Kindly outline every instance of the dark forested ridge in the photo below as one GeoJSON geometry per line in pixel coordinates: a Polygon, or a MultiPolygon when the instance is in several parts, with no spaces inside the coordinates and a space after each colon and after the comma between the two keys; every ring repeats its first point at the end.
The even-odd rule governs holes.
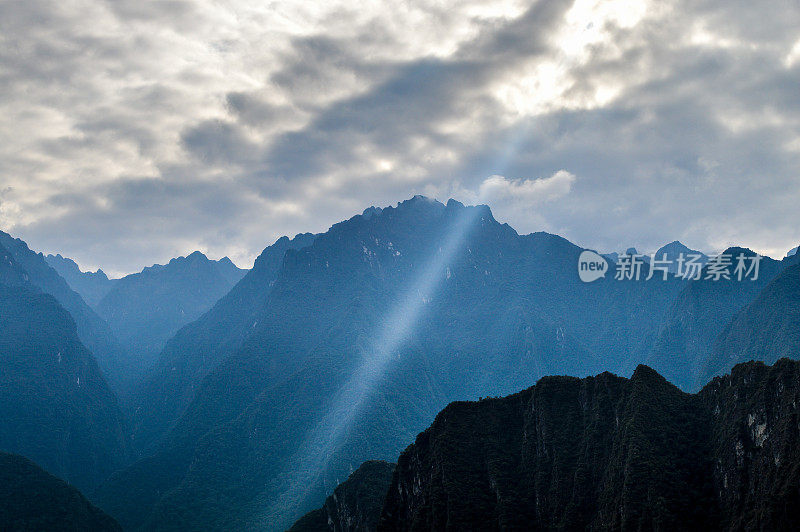
{"type": "Polygon", "coordinates": [[[757,361],[736,366],[730,375],[715,379],[696,395],[684,394],[648,367],[640,366],[630,380],[607,374],[587,378],[547,377],[529,389],[509,397],[449,405],[423,433],[401,454],[376,527],[350,526],[347,521],[330,519],[324,524],[319,510],[304,517],[293,530],[337,531],[492,530],[794,530],[800,513],[800,432],[797,401],[800,395],[800,363],[783,358],[771,367],[757,361]]]}
{"type": "Polygon", "coordinates": [[[139,364],[135,371],[137,375],[150,367],[168,339],[172,337],[181,327],[196,320],[233,287],[245,275],[245,270],[239,269],[226,257],[217,261],[210,260],[200,252],[195,252],[187,256],[171,259],[167,265],[155,265],[115,281],[112,287],[97,304],[96,309],[100,316],[105,319],[118,339],[131,353],[135,353],[139,364]]]}
{"type": "Polygon", "coordinates": [[[44,471],[25,457],[0,452],[0,530],[12,532],[71,531],[122,531],[121,527],[110,517],[94,506],[76,489],[44,471]]]}

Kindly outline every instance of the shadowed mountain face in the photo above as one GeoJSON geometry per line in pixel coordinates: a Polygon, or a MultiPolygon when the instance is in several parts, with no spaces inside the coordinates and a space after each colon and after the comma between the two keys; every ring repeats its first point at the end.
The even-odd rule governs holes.
{"type": "Polygon", "coordinates": [[[24,242],[0,231],[0,243],[14,259],[16,263],[25,273],[27,282],[43,292],[51,295],[68,311],[75,323],[80,341],[91,351],[104,374],[108,379],[110,384],[118,393],[126,388],[130,384],[128,370],[130,355],[121,347],[108,326],[67,283],[55,270],[48,265],[42,254],[31,251],[24,242]]]}
{"type": "Polygon", "coordinates": [[[137,375],[152,365],[165,343],[182,327],[198,318],[209,309],[239,281],[245,272],[234,265],[227,257],[217,261],[210,260],[200,252],[195,252],[188,256],[172,259],[168,264],[149,267],[140,272],[115,281],[112,287],[97,305],[97,311],[107,322],[116,336],[131,353],[135,353],[137,364],[135,371],[137,375]]]}
{"type": "MultiPolygon", "coordinates": [[[[796,256],[777,261],[764,256],[760,258],[758,279],[743,278],[739,281],[734,273],[735,263],[724,269],[731,278],[715,280],[706,279],[707,269],[703,271],[702,278],[690,281],[670,306],[646,361],[671,381],[687,390],[696,391],[711,377],[719,371],[728,371],[732,365],[721,366],[712,362],[712,350],[717,338],[737,313],[756,299],[764,288],[779,274],[798,260],[796,256]]],[[[754,257],[756,253],[742,248],[729,248],[723,254],[732,257],[740,256],[754,257]]]]}
{"type": "Polygon", "coordinates": [[[318,532],[339,531],[366,532],[376,530],[387,492],[391,483],[395,464],[381,461],[369,461],[364,463],[334,490],[333,494],[326,499],[323,507],[308,513],[292,526],[289,532],[318,532]]]}
{"type": "Polygon", "coordinates": [[[0,529],[12,531],[76,530],[107,531],[122,531],[121,527],[110,517],[94,506],[76,489],[44,471],[29,460],[23,457],[0,452],[0,529]]]}
{"type": "Polygon", "coordinates": [[[328,486],[367,458],[390,459],[448,403],[455,399],[510,393],[549,373],[586,374],[629,366],[651,343],[667,305],[685,283],[674,279],[634,283],[607,279],[586,285],[577,278],[577,260],[582,250],[557,236],[541,233],[524,236],[495,221],[487,207],[468,208],[454,201],[447,205],[417,197],[394,208],[374,210],[337,225],[303,249],[288,252],[272,284],[261,280],[255,290],[238,290],[256,277],[256,267],[212,311],[168,342],[152,381],[159,403],[141,411],[160,413],[194,397],[155,454],[115,476],[100,492],[104,507],[128,526],[211,528],[252,527],[287,528],[296,517],[322,502],[328,486]],[[202,382],[196,376],[210,371],[202,382]]]}
{"type": "Polygon", "coordinates": [[[225,356],[238,349],[262,309],[287,250],[305,247],[314,241],[315,235],[308,233],[299,235],[292,239],[283,237],[262,252],[255,262],[253,269],[247,272],[242,279],[209,310],[196,321],[180,329],[174,337],[169,340],[153,367],[146,376],[137,394],[134,432],[135,436],[134,445],[140,449],[148,449],[155,445],[167,430],[180,416],[193,397],[203,379],[225,356]]]}
{"type": "Polygon", "coordinates": [[[606,374],[584,379],[547,377],[528,390],[506,398],[451,404],[437,416],[436,421],[401,455],[386,500],[378,530],[551,530],[555,529],[718,530],[791,530],[800,516],[800,457],[797,398],[800,393],[800,363],[783,359],[771,368],[756,362],[735,367],[731,376],[715,379],[697,395],[686,395],[644,365],[628,380],[606,374]]]}
{"type": "Polygon", "coordinates": [[[83,346],[77,336],[75,323],[70,315],[51,295],[43,293],[26,281],[30,276],[12,260],[1,245],[0,252],[4,265],[0,272],[0,418],[2,422],[0,433],[0,449],[31,457],[44,468],[84,490],[93,488],[113,471],[126,464],[129,456],[120,410],[116,398],[109,388],[90,352],[83,346]]]}
{"type": "Polygon", "coordinates": [[[85,272],[81,271],[77,263],[71,259],[63,256],[59,254],[55,255],[50,254],[45,257],[46,262],[68,283],[70,287],[80,295],[88,305],[95,309],[100,301],[112,288],[117,280],[109,279],[103,271],[99,269],[95,272],[85,272]]]}

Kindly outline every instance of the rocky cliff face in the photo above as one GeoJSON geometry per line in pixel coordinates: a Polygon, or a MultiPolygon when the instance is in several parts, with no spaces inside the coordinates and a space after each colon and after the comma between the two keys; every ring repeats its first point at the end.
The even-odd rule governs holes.
{"type": "Polygon", "coordinates": [[[607,373],[583,379],[556,377],[541,379],[536,386],[507,398],[451,404],[438,415],[434,423],[401,455],[386,500],[378,530],[514,530],[551,529],[722,530],[789,529],[797,522],[800,499],[798,396],[800,392],[800,363],[782,359],[773,368],[757,362],[738,365],[730,376],[715,379],[698,394],[684,394],[648,367],[640,366],[629,381],[607,373]]]}
{"type": "Polygon", "coordinates": [[[714,421],[709,428],[712,455],[714,460],[713,480],[715,497],[719,502],[722,522],[726,530],[793,530],[800,521],[800,420],[798,409],[800,402],[800,362],[781,359],[773,367],[757,362],[742,364],[735,367],[730,375],[714,379],[699,395],[714,421]]]}

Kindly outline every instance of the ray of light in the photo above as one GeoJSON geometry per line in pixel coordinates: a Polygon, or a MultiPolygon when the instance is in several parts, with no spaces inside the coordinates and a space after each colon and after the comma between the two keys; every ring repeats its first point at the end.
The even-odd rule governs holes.
{"type": "MultiPolygon", "coordinates": [[[[435,293],[446,277],[446,269],[466,243],[471,229],[475,226],[484,210],[476,207],[467,207],[460,210],[437,253],[420,269],[417,277],[395,306],[380,323],[380,329],[371,337],[376,338],[363,354],[361,363],[331,401],[328,409],[287,463],[283,482],[285,489],[278,498],[271,503],[258,522],[269,522],[271,517],[289,511],[295,511],[304,506],[312,488],[322,479],[334,454],[344,442],[348,430],[353,424],[369,396],[379,385],[382,378],[388,371],[390,364],[411,334],[425,311],[428,297],[435,293]]],[[[495,174],[506,168],[518,152],[530,128],[525,124],[513,130],[503,150],[499,152],[492,166],[495,174]]]]}

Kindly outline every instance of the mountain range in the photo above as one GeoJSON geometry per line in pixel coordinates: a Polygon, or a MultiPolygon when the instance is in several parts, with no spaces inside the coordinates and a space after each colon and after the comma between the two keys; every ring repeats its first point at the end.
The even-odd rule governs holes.
{"type": "Polygon", "coordinates": [[[187,256],[173,259],[166,265],[155,265],[144,269],[139,273],[129,275],[114,281],[113,285],[96,305],[97,312],[107,322],[118,339],[131,353],[135,353],[140,362],[136,377],[151,366],[167,341],[183,326],[196,320],[233,287],[246,272],[237,267],[226,257],[217,261],[210,260],[203,254],[197,251],[187,256]]]}
{"type": "Polygon", "coordinates": [[[95,309],[100,301],[111,289],[115,285],[116,279],[109,279],[103,270],[99,269],[94,272],[86,271],[82,271],[77,263],[73,260],[60,254],[49,254],[44,257],[47,263],[51,267],[68,283],[70,287],[80,295],[88,305],[95,309]]]}
{"type": "Polygon", "coordinates": [[[66,310],[74,321],[79,339],[92,353],[111,386],[120,393],[128,384],[127,377],[132,358],[131,354],[126,351],[115,337],[107,323],[90,307],[46,261],[43,254],[30,250],[25,242],[0,231],[0,244],[13,259],[25,277],[28,285],[54,297],[61,306],[66,310]]]}
{"type": "MultiPolygon", "coordinates": [[[[15,421],[0,449],[21,454],[91,495],[92,501],[129,530],[191,530],[252,529],[285,530],[308,511],[304,526],[322,526],[322,521],[376,524],[377,492],[388,483],[388,461],[398,461],[397,473],[408,464],[403,449],[450,409],[480,397],[537,395],[539,387],[559,397],[604,390],[606,403],[585,403],[593,409],[612,407],[638,428],[650,415],[682,419],[676,426],[654,424],[664,434],[683,442],[682,430],[710,442],[706,382],[753,358],[772,363],[783,357],[797,358],[798,255],[778,261],[761,256],[758,277],[738,280],[731,266],[724,271],[730,279],[710,280],[714,257],[702,256],[703,269],[697,280],[657,270],[657,261],[643,261],[640,279],[616,279],[617,262],[606,258],[607,275],[587,284],[576,275],[583,248],[548,232],[523,235],[495,219],[489,208],[416,196],[393,207],[371,208],[320,233],[281,238],[261,252],[250,271],[239,270],[228,260],[213,261],[198,252],[114,281],[101,272],[82,272],[71,259],[34,253],[25,243],[0,232],[0,286],[8,332],[0,333],[9,413],[15,421]],[[373,468],[383,472],[382,481],[371,483],[373,468]]],[[[642,516],[642,499],[626,490],[618,471],[645,467],[625,457],[626,449],[648,450],[650,432],[615,433],[606,412],[588,429],[578,411],[555,407],[568,421],[555,444],[566,446],[558,480],[547,480],[549,463],[529,463],[534,479],[544,476],[547,509],[534,509],[542,527],[675,524],[675,508],[706,501],[727,512],[712,480],[680,468],[680,452],[700,464],[714,453],[709,444],[684,442],[663,451],[670,459],[652,459],[635,479],[644,491],[667,493],[663,513],[642,516]],[[600,472],[574,468],[573,436],[585,452],[610,463],[600,472]],[[671,481],[657,477],[658,467],[672,468],[671,481]],[[632,514],[616,512],[629,503],[632,514]]],[[[517,398],[480,400],[490,414],[479,414],[481,431],[499,430],[510,445],[518,445],[516,423],[534,428],[517,398]]],[[[500,458],[498,476],[465,485],[492,499],[529,480],[510,477],[500,458]]],[[[417,502],[405,499],[394,502],[412,521],[381,521],[392,529],[428,527],[428,516],[414,522],[417,502]]],[[[659,249],[656,260],[694,252],[676,241],[659,249]]],[[[419,504],[430,509],[448,491],[438,491],[419,504]]],[[[482,448],[480,429],[473,440],[446,444],[482,448]]],[[[750,249],[730,248],[724,254],[757,257],[750,249]]],[[[473,474],[464,462],[452,471],[473,474]]],[[[699,520],[717,518],[694,509],[699,520]]]]}
{"type": "Polygon", "coordinates": [[[149,456],[115,475],[98,493],[105,507],[127,527],[250,528],[283,529],[325,496],[332,486],[366,459],[391,460],[450,401],[511,393],[548,374],[590,375],[606,370],[629,375],[639,362],[648,361],[689,390],[700,384],[717,330],[700,334],[694,327],[669,336],[666,331],[684,301],[696,302],[696,293],[707,294],[706,303],[724,305],[730,313],[701,319],[700,326],[723,328],[788,262],[764,262],[761,282],[731,281],[725,288],[708,287],[711,281],[656,276],[648,281],[618,281],[609,276],[587,285],[577,278],[577,262],[582,249],[557,236],[544,233],[522,235],[495,220],[487,207],[466,207],[452,200],[445,205],[420,196],[393,207],[369,210],[286,252],[273,276],[260,276],[257,266],[214,309],[168,342],[144,398],[159,398],[159,403],[138,410],[159,415],[161,419],[140,418],[137,428],[145,438],[149,456]],[[688,346],[709,337],[706,349],[676,351],[678,361],[660,354],[661,339],[677,337],[688,346]]]}

